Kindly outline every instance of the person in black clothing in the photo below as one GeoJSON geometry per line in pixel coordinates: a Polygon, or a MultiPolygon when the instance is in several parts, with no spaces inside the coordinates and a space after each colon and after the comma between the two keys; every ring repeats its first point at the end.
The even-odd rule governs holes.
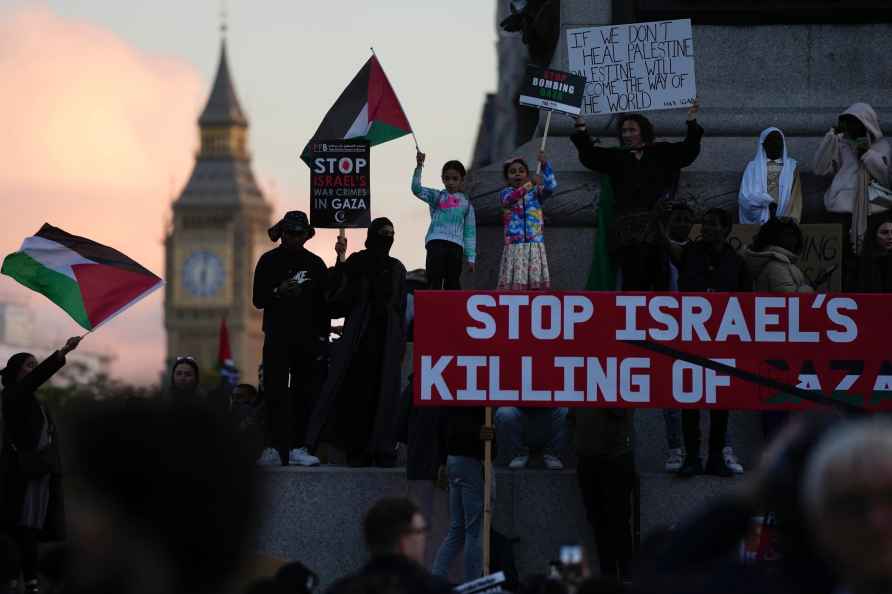
{"type": "MultiPolygon", "coordinates": [[[[339,261],[331,272],[332,293],[328,301],[333,317],[345,317],[343,335],[333,348],[329,372],[308,429],[308,444],[315,445],[326,425],[332,422],[338,441],[346,449],[348,465],[360,467],[374,463],[380,466],[394,466],[400,399],[401,363],[405,346],[406,270],[402,263],[389,255],[394,239],[394,226],[386,217],[371,221],[365,244],[366,249],[353,254],[344,262],[339,261]]],[[[342,253],[346,250],[346,242],[338,242],[336,250],[342,253]]]]}
{"type": "Polygon", "coordinates": [[[322,259],[305,249],[303,244],[315,234],[304,212],[291,211],[268,231],[271,241],[281,240],[281,245],[261,256],[254,274],[253,304],[264,311],[263,326],[265,337],[263,350],[264,382],[273,445],[278,452],[282,466],[294,463],[307,466],[318,465],[320,460],[309,453],[304,446],[306,426],[312,412],[315,396],[310,389],[315,384],[314,377],[321,372],[318,362],[324,359],[330,327],[330,320],[326,301],[327,269],[322,259]]]}
{"type": "Polygon", "coordinates": [[[576,133],[570,137],[577,149],[580,162],[588,168],[608,175],[615,195],[615,223],[611,230],[598,230],[611,234],[608,240],[609,249],[619,264],[623,290],[664,290],[668,288],[668,272],[663,265],[664,257],[654,222],[657,204],[673,197],[677,186],[680,169],[691,165],[699,155],[701,139],[704,132],[695,119],[700,105],[695,101],[687,113],[687,133],[684,141],[675,143],[655,142],[655,132],[649,120],[640,114],[626,114],[619,117],[620,148],[595,147],[582,117],[576,119],[576,133]]]}
{"type": "Polygon", "coordinates": [[[39,592],[37,544],[39,540],[51,541],[65,538],[65,523],[61,471],[61,462],[54,423],[46,406],[35,397],[35,391],[65,365],[67,354],[77,348],[81,338],[72,337],[59,349],[38,365],[36,358],[28,353],[19,353],[12,356],[0,374],[2,381],[3,445],[0,454],[0,530],[14,537],[21,554],[21,566],[26,594],[39,592]]]}
{"type": "Polygon", "coordinates": [[[452,591],[452,586],[446,581],[429,573],[422,565],[425,554],[427,534],[429,530],[425,519],[415,503],[405,498],[385,498],[373,505],[364,518],[363,525],[364,538],[371,558],[367,564],[355,574],[339,580],[329,588],[328,594],[345,594],[357,591],[379,592],[384,591],[396,594],[445,594],[452,591]],[[369,587],[365,588],[357,587],[364,584],[369,587]],[[371,584],[379,584],[375,589],[371,584]]]}
{"type": "Polygon", "coordinates": [[[181,404],[188,402],[194,403],[201,399],[201,393],[199,388],[200,376],[198,364],[192,356],[184,355],[176,358],[171,369],[169,392],[170,399],[174,402],[181,404]]]}
{"type": "MultiPolygon", "coordinates": [[[[744,260],[726,241],[732,227],[732,220],[729,212],[714,208],[706,211],[702,218],[701,237],[683,247],[666,241],[665,244],[679,270],[678,288],[683,292],[730,292],[751,291],[753,283],[744,260]]],[[[707,474],[728,477],[734,474],[725,461],[723,452],[728,423],[728,410],[710,410],[709,454],[705,470],[707,474]]],[[[700,457],[700,440],[699,409],[686,409],[681,413],[686,454],[684,463],[679,472],[679,476],[690,477],[704,472],[700,457]]]]}
{"type": "Polygon", "coordinates": [[[861,255],[853,278],[849,285],[853,291],[868,293],[885,293],[892,292],[892,214],[885,213],[873,216],[868,232],[865,237],[861,255]]]}

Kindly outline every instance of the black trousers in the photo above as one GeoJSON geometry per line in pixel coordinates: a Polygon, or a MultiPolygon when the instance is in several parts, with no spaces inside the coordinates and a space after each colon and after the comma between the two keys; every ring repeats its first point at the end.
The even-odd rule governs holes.
{"type": "Polygon", "coordinates": [[[634,553],[634,540],[632,528],[632,499],[637,479],[633,453],[609,458],[578,455],[577,476],[587,517],[594,533],[602,576],[621,579],[628,574],[629,565],[634,553]]]}
{"type": "Polygon", "coordinates": [[[426,270],[429,288],[433,290],[461,290],[460,279],[464,256],[462,246],[452,242],[443,240],[432,240],[427,243],[426,270]]]}
{"type": "Polygon", "coordinates": [[[263,354],[264,391],[269,428],[272,446],[280,452],[305,445],[307,425],[318,396],[320,384],[321,366],[318,360],[319,354],[305,346],[267,338],[264,343],[263,354]]]}
{"type": "MultiPolygon", "coordinates": [[[[699,457],[701,440],[700,423],[700,411],[695,409],[684,409],[682,413],[682,427],[686,452],[688,456],[695,455],[699,457]]],[[[728,410],[710,410],[709,455],[721,455],[722,450],[725,446],[729,415],[728,410]]]]}
{"type": "Polygon", "coordinates": [[[643,243],[624,246],[617,251],[618,264],[622,273],[622,290],[667,290],[669,286],[669,272],[667,262],[667,256],[664,250],[656,245],[648,243],[643,243]]]}

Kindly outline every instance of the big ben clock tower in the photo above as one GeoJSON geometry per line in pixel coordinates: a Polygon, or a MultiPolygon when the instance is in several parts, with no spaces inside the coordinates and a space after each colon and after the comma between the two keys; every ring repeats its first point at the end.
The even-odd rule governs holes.
{"type": "Polygon", "coordinates": [[[181,194],[173,204],[172,229],[165,239],[166,267],[165,320],[168,362],[180,355],[193,355],[202,369],[213,368],[216,360],[221,320],[226,319],[234,359],[245,381],[254,382],[262,350],[261,314],[252,305],[252,283],[254,267],[260,255],[273,247],[267,235],[272,210],[257,185],[252,171],[247,144],[248,122],[240,105],[230,75],[224,38],[222,43],[218,68],[208,101],[198,120],[201,144],[191,176],[181,194]]]}

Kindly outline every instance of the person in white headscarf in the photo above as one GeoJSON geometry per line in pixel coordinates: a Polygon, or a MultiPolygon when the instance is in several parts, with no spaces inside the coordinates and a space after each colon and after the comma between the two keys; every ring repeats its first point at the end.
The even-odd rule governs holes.
{"type": "Polygon", "coordinates": [[[789,156],[782,131],[774,127],[768,127],[760,135],[755,158],[749,162],[744,172],[739,193],[739,221],[743,224],[763,224],[774,216],[793,218],[798,223],[801,217],[802,203],[801,184],[797,161],[789,156]]]}
{"type": "Polygon", "coordinates": [[[815,158],[815,172],[820,175],[834,174],[834,178],[824,197],[824,203],[827,211],[844,216],[847,223],[850,216],[850,223],[847,227],[852,253],[860,253],[861,244],[868,226],[868,216],[883,211],[885,207],[870,204],[868,197],[868,187],[873,180],[888,188],[890,184],[890,166],[892,162],[892,147],[883,135],[876,112],[867,103],[855,103],[839,115],[836,126],[826,134],[817,151],[815,158]]]}

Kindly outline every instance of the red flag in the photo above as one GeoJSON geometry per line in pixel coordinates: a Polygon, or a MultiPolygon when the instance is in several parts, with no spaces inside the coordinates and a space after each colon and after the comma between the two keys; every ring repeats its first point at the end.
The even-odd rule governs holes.
{"type": "Polygon", "coordinates": [[[218,365],[220,369],[229,361],[231,364],[232,356],[230,345],[228,329],[225,318],[222,318],[221,323],[219,336],[218,359],[218,365]]]}

